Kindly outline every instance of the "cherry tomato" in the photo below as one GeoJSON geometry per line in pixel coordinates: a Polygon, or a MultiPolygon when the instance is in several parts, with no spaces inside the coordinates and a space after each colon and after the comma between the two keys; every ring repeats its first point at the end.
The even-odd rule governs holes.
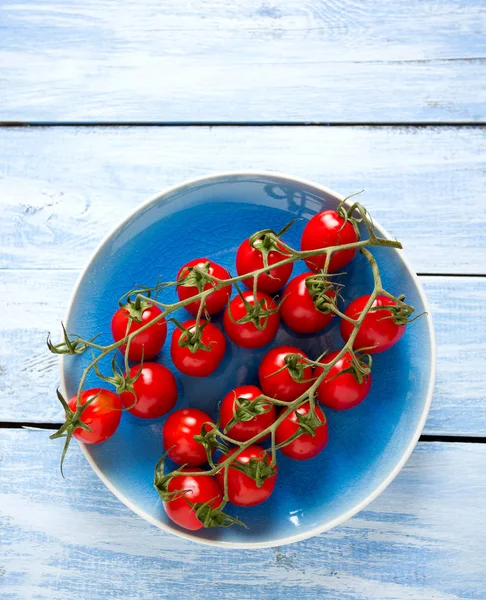
{"type": "MultiPolygon", "coordinates": [[[[262,406],[262,409],[270,409],[269,411],[249,418],[249,420],[237,422],[231,428],[226,431],[227,435],[235,440],[243,442],[249,440],[262,432],[274,422],[276,418],[276,413],[275,406],[268,404],[262,406]]],[[[252,402],[263,393],[258,387],[251,385],[244,385],[231,390],[225,397],[222,402],[220,408],[220,418],[221,428],[224,430],[233,418],[237,409],[236,400],[252,402]]],[[[239,410],[244,409],[242,406],[239,410]]]]}
{"type": "MultiPolygon", "coordinates": [[[[301,242],[301,250],[306,251],[358,242],[358,236],[351,222],[345,222],[343,218],[334,210],[326,210],[315,215],[307,224],[303,232],[301,242]]],[[[353,259],[357,253],[357,249],[336,251],[331,258],[328,271],[331,273],[339,271],[353,259]]],[[[326,260],[326,255],[318,255],[304,259],[309,269],[316,272],[323,268],[326,260]]]]}
{"type": "MultiPolygon", "coordinates": [[[[238,275],[241,276],[264,267],[262,252],[258,249],[251,246],[248,239],[242,243],[238,249],[236,257],[236,267],[238,275]]],[[[293,264],[291,263],[271,269],[268,273],[263,273],[259,276],[257,286],[258,290],[270,294],[276,293],[286,284],[292,272],[293,264]]],[[[286,254],[275,249],[268,252],[268,265],[273,265],[287,258],[286,254]]],[[[253,289],[253,277],[243,280],[244,285],[250,289],[253,289]]]]}
{"type": "MultiPolygon", "coordinates": [[[[240,471],[231,465],[228,470],[228,493],[229,501],[238,506],[254,506],[262,503],[272,494],[277,478],[277,468],[275,465],[275,473],[264,480],[260,487],[257,486],[257,482],[247,474],[240,471]]],[[[267,452],[261,447],[253,444],[241,452],[235,460],[243,465],[249,465],[252,458],[268,466],[271,459],[267,452]]],[[[224,468],[215,475],[221,488],[224,489],[224,468]]],[[[218,465],[222,462],[229,456],[233,454],[238,449],[234,448],[227,454],[221,456],[218,460],[218,465]]]]}
{"type": "MultiPolygon", "coordinates": [[[[135,396],[130,392],[125,392],[121,394],[121,399],[124,406],[129,409],[129,412],[135,416],[148,419],[153,419],[161,417],[172,409],[176,403],[177,399],[177,388],[176,381],[174,376],[166,366],[153,362],[144,362],[142,368],[141,373],[133,384],[135,396]]],[[[141,364],[131,367],[129,376],[134,379],[140,371],[141,364]]]]}
{"type": "MultiPolygon", "coordinates": [[[[303,433],[293,441],[279,449],[288,457],[297,460],[306,460],[314,457],[322,451],[328,442],[328,424],[325,416],[320,407],[316,405],[315,410],[318,420],[323,424],[316,427],[314,436],[308,433],[303,433]]],[[[277,444],[283,443],[292,437],[299,429],[299,422],[297,414],[304,415],[308,415],[311,404],[307,403],[293,411],[281,422],[276,431],[275,438],[277,444]]]]}
{"type": "Polygon", "coordinates": [[[198,466],[207,462],[207,455],[204,446],[195,440],[194,436],[200,435],[204,423],[212,423],[211,418],[204,412],[198,409],[192,408],[178,410],[171,414],[164,423],[162,431],[163,443],[164,448],[171,460],[178,465],[189,464],[187,465],[198,466]]]}
{"type": "MultiPolygon", "coordinates": [[[[259,320],[260,326],[264,325],[264,329],[258,329],[253,322],[249,322],[241,324],[235,323],[230,319],[229,309],[234,321],[238,321],[247,315],[247,310],[241,297],[238,294],[231,302],[230,308],[225,311],[224,318],[224,328],[229,338],[236,344],[245,348],[258,348],[267,345],[275,336],[278,330],[280,320],[280,316],[279,312],[268,315],[259,320]]],[[[277,309],[277,303],[269,296],[262,292],[257,292],[257,304],[263,300],[264,304],[263,308],[267,310],[277,309]]],[[[242,293],[245,300],[251,305],[255,306],[255,299],[252,291],[249,290],[242,293]]]]}
{"type": "MultiPolygon", "coordinates": [[[[193,353],[188,346],[180,346],[179,341],[183,335],[185,340],[187,338],[179,328],[175,329],[172,336],[171,347],[171,356],[174,364],[178,370],[185,374],[200,377],[204,377],[209,375],[214,372],[220,363],[225,353],[226,347],[226,341],[222,332],[213,323],[208,323],[203,330],[201,340],[210,350],[200,348],[193,353]]],[[[191,332],[194,332],[196,320],[192,319],[183,323],[183,327],[191,332]]],[[[201,320],[199,324],[203,325],[207,321],[201,320]]]]}
{"type": "MultiPolygon", "coordinates": [[[[155,357],[161,350],[166,338],[167,332],[167,325],[165,319],[163,318],[133,338],[129,350],[129,359],[135,361],[148,360],[155,357]]],[[[128,310],[124,308],[119,308],[115,313],[112,319],[111,326],[112,334],[115,342],[124,338],[127,334],[138,330],[156,317],[161,314],[161,310],[155,306],[150,306],[142,312],[142,323],[132,320],[128,331],[129,314],[128,310]]],[[[126,345],[120,346],[120,350],[124,355],[126,350],[126,345]]]]}
{"type": "Polygon", "coordinates": [[[295,347],[289,346],[280,346],[269,351],[263,359],[260,365],[258,374],[261,388],[266,395],[284,401],[291,401],[296,399],[312,386],[312,367],[289,355],[300,355],[305,358],[308,356],[301,350],[295,347]],[[299,382],[292,377],[291,371],[296,374],[301,370],[301,377],[299,382]],[[282,367],[286,367],[281,372],[282,367]]]}
{"type": "MultiPolygon", "coordinates": [[[[93,388],[82,392],[81,397],[81,403],[83,406],[91,399],[97,395],[96,399],[81,413],[81,421],[91,428],[91,433],[81,428],[76,428],[73,433],[73,437],[83,442],[90,444],[96,444],[105,441],[114,434],[120,422],[122,413],[122,403],[119,396],[108,390],[101,388],[93,388]]],[[[77,394],[70,399],[68,403],[69,408],[74,412],[76,411],[77,399],[77,394]]]]}
{"type": "MultiPolygon", "coordinates": [[[[372,310],[366,315],[352,346],[358,349],[363,349],[370,354],[379,353],[387,350],[399,341],[404,334],[406,329],[406,325],[396,324],[393,319],[393,315],[391,311],[384,309],[372,310]]],[[[370,297],[371,296],[367,295],[355,299],[348,307],[345,312],[345,315],[354,319],[360,316],[370,297]]],[[[397,304],[392,299],[379,295],[372,304],[372,308],[384,306],[394,306],[397,304]]],[[[353,325],[342,318],[340,327],[342,336],[345,341],[348,340],[353,330],[353,325]]]]}
{"type": "MultiPolygon", "coordinates": [[[[185,494],[177,497],[172,500],[163,502],[164,508],[169,518],[178,525],[186,529],[195,531],[201,529],[203,525],[196,516],[196,512],[189,502],[193,504],[210,502],[211,508],[216,508],[222,503],[223,497],[221,490],[215,478],[211,476],[205,475],[192,476],[190,475],[179,475],[172,478],[169,482],[167,488],[169,492],[174,492],[180,490],[188,490],[185,494]]],[[[183,472],[202,472],[202,469],[192,467],[182,469],[183,472]]]]}
{"type": "MultiPolygon", "coordinates": [[[[283,293],[281,305],[281,315],[283,320],[290,329],[298,333],[304,334],[317,333],[326,327],[331,321],[334,315],[332,312],[328,313],[321,312],[316,306],[313,298],[306,284],[307,279],[315,274],[311,272],[306,272],[292,279],[288,284],[283,293]]],[[[336,295],[334,291],[330,291],[326,293],[330,299],[334,299],[336,295]]]]}
{"type": "MultiPolygon", "coordinates": [[[[189,262],[180,269],[176,279],[187,278],[191,271],[196,266],[204,270],[205,266],[209,262],[209,266],[205,271],[210,275],[220,279],[230,279],[230,275],[226,269],[214,262],[209,261],[205,258],[195,259],[189,262]]],[[[206,297],[205,308],[209,314],[213,314],[217,313],[226,307],[229,298],[231,294],[231,285],[226,286],[226,287],[216,290],[206,297]]],[[[211,289],[212,284],[208,282],[204,285],[203,290],[199,290],[197,286],[178,286],[177,289],[178,296],[180,301],[185,300],[197,294],[201,291],[211,289]]],[[[186,310],[195,315],[197,315],[201,301],[197,300],[185,306],[186,310]]]]}
{"type": "MultiPolygon", "coordinates": [[[[363,382],[359,383],[356,377],[353,373],[343,371],[352,367],[352,361],[350,353],[346,353],[331,369],[319,386],[317,392],[319,401],[326,406],[338,410],[345,410],[358,405],[365,399],[370,390],[372,382],[372,377],[371,373],[363,378],[363,382]]],[[[334,351],[322,358],[321,362],[326,363],[330,363],[339,353],[339,351],[334,351]]],[[[321,375],[323,371],[323,367],[317,367],[314,374],[317,377],[321,375]]]]}

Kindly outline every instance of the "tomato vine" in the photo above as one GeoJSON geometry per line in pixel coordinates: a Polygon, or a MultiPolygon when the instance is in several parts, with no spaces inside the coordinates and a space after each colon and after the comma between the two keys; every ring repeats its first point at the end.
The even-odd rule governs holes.
{"type": "Polygon", "coordinates": [[[231,425],[247,420],[252,413],[259,414],[269,405],[283,408],[272,424],[252,438],[242,442],[230,437],[227,432],[231,427],[221,428],[219,423],[206,422],[197,440],[206,450],[209,468],[205,470],[180,467],[167,474],[164,473],[164,454],[155,467],[154,485],[164,502],[178,494],[184,495],[184,490],[168,493],[168,485],[172,479],[181,475],[188,476],[215,475],[224,469],[223,501],[216,507],[210,502],[194,508],[204,526],[225,526],[242,522],[223,513],[228,501],[228,473],[230,465],[241,470],[241,465],[236,466],[235,462],[241,453],[269,436],[271,441],[269,464],[251,459],[247,471],[259,485],[276,471],[277,450],[291,443],[301,434],[313,435],[323,422],[316,413],[316,400],[318,388],[336,363],[346,355],[351,357],[353,368],[357,370],[361,379],[371,372],[371,363],[357,356],[353,346],[360,327],[379,295],[392,299],[396,307],[391,315],[401,324],[407,323],[414,309],[405,303],[403,295],[396,297],[384,289],[376,260],[369,247],[402,248],[400,242],[376,236],[369,213],[357,202],[348,210],[342,202],[337,211],[346,224],[349,220],[356,229],[359,221],[365,225],[369,238],[345,244],[310,250],[297,250],[280,240],[280,234],[268,229],[257,232],[247,241],[255,248],[263,248],[263,266],[251,272],[224,279],[218,278],[209,272],[209,262],[193,266],[175,282],[161,282],[152,287],[146,287],[130,290],[120,300],[120,306],[127,310],[130,322],[141,323],[141,313],[145,307],[156,306],[162,311],[155,318],[131,331],[129,326],[124,337],[108,345],[97,344],[95,338],[87,341],[77,334],[69,335],[63,325],[63,340],[55,346],[48,336],[48,349],[55,354],[78,355],[88,351],[93,353],[92,359],[82,373],[77,392],[76,411],[68,409],[67,403],[58,390],[58,396],[66,412],[66,421],[51,438],[65,437],[65,442],[61,459],[61,467],[72,436],[76,426],[90,432],[90,427],[82,422],[82,414],[89,404],[82,404],[81,399],[88,374],[93,370],[103,380],[113,385],[118,393],[125,391],[133,392],[133,385],[137,377],[131,378],[128,357],[130,345],[138,335],[162,319],[172,321],[182,332],[178,343],[187,347],[191,352],[211,350],[202,340],[202,334],[210,319],[205,307],[211,293],[234,285],[248,310],[247,318],[239,319],[240,323],[253,322],[259,327],[264,325],[275,309],[264,306],[263,301],[249,305],[238,286],[240,282],[253,278],[253,292],[256,299],[258,277],[274,269],[316,256],[325,256],[324,266],[318,274],[312,274],[307,285],[313,296],[318,299],[320,309],[335,314],[352,325],[352,331],[344,345],[329,362],[322,362],[322,356],[315,360],[295,355],[310,367],[319,367],[319,375],[314,377],[309,388],[296,399],[288,402],[262,394],[251,403],[237,402],[231,425]],[[328,279],[330,262],[334,253],[347,250],[360,251],[370,265],[374,283],[373,289],[361,313],[355,319],[345,315],[338,309],[336,300],[328,292],[333,289],[328,279]],[[298,415],[298,431],[286,441],[277,445],[275,436],[278,426],[292,413],[307,403],[309,408],[305,415],[298,415]],[[183,285],[196,287],[198,293],[174,303],[161,302],[158,298],[158,293],[166,287],[183,285]],[[112,376],[103,376],[99,369],[99,361],[125,347],[125,373],[112,360],[112,376]],[[189,331],[172,316],[174,311],[199,302],[194,327],[189,331]],[[276,249],[281,253],[282,259],[272,264],[268,263],[268,252],[276,249]],[[212,456],[215,447],[225,452],[224,459],[214,462],[212,456]]]}

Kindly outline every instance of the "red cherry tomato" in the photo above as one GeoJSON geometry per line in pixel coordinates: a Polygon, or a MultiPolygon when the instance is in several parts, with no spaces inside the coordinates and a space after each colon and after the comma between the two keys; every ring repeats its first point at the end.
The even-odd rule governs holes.
{"type": "MultiPolygon", "coordinates": [[[[175,329],[172,336],[171,347],[171,356],[174,364],[178,370],[185,374],[200,377],[204,377],[209,375],[214,372],[219,365],[225,353],[226,347],[226,341],[222,332],[213,323],[208,323],[203,330],[201,339],[202,343],[210,347],[210,351],[200,348],[192,353],[189,347],[180,345],[179,341],[184,334],[179,328],[175,329]]],[[[191,332],[194,332],[196,320],[192,319],[183,323],[183,327],[191,332]]],[[[200,324],[207,323],[201,319],[200,324]]]]}
{"type": "MultiPolygon", "coordinates": [[[[352,367],[351,355],[347,352],[331,369],[319,386],[317,392],[319,401],[326,406],[338,410],[345,410],[358,405],[365,399],[370,390],[372,382],[372,377],[371,373],[363,378],[363,380],[360,384],[353,373],[343,371],[352,367]]],[[[326,363],[330,363],[339,353],[339,351],[334,351],[322,358],[321,362],[326,363]]],[[[323,372],[323,367],[316,367],[314,374],[318,378],[323,372]]]]}
{"type": "MultiPolygon", "coordinates": [[[[264,267],[262,252],[258,249],[251,246],[248,239],[242,243],[238,249],[236,257],[236,267],[238,275],[241,276],[264,267]]],[[[291,263],[271,269],[268,273],[263,273],[259,276],[257,286],[258,290],[270,294],[276,293],[286,284],[292,272],[293,264],[291,263]]],[[[276,249],[268,252],[268,265],[273,265],[287,258],[287,255],[276,249]]],[[[244,285],[250,289],[253,289],[253,277],[243,280],[244,285]]]]}
{"type": "MultiPolygon", "coordinates": [[[[280,449],[287,457],[297,460],[306,460],[314,457],[322,451],[328,442],[328,424],[324,414],[320,407],[316,405],[315,412],[319,421],[324,424],[316,427],[314,436],[308,433],[303,433],[293,441],[280,449]]],[[[308,415],[311,405],[307,403],[293,411],[281,422],[276,431],[275,438],[277,444],[283,443],[292,437],[299,429],[299,423],[297,413],[301,415],[308,415]]]]}
{"type": "MultiPolygon", "coordinates": [[[[133,338],[129,350],[129,360],[135,361],[148,360],[155,357],[161,350],[165,341],[167,333],[167,325],[165,319],[163,318],[133,338]]],[[[115,342],[124,338],[127,334],[138,330],[156,317],[161,314],[161,310],[155,306],[150,306],[143,311],[142,316],[142,323],[132,320],[128,332],[129,312],[124,308],[119,308],[115,313],[112,319],[111,326],[112,334],[115,342]]],[[[126,345],[120,346],[120,351],[125,355],[126,345]]]]}
{"type": "MultiPolygon", "coordinates": [[[[195,259],[189,262],[180,269],[176,279],[187,278],[193,268],[197,266],[202,269],[209,263],[207,270],[208,274],[222,280],[226,279],[230,279],[230,275],[226,269],[214,262],[209,261],[205,258],[195,259]]],[[[213,314],[217,313],[226,307],[229,298],[231,294],[231,285],[226,286],[226,287],[216,290],[206,297],[205,308],[209,314],[213,314]]],[[[199,293],[199,288],[196,285],[192,286],[178,286],[177,289],[178,296],[180,301],[186,300],[199,293]]],[[[185,306],[186,310],[195,315],[197,315],[201,301],[197,300],[185,306]]],[[[211,289],[212,286],[210,282],[206,283],[201,291],[211,289]]]]}
{"type": "MultiPolygon", "coordinates": [[[[133,384],[135,396],[129,392],[125,392],[121,394],[121,399],[124,406],[129,409],[130,413],[140,418],[153,419],[161,417],[172,409],[176,403],[177,399],[177,388],[176,381],[174,376],[166,366],[153,362],[144,362],[142,368],[141,373],[133,384]]],[[[135,378],[140,371],[140,364],[132,367],[129,374],[131,378],[135,378]]]]}
{"type": "MultiPolygon", "coordinates": [[[[169,482],[167,488],[169,492],[174,492],[180,490],[188,490],[185,494],[177,497],[172,500],[163,502],[164,508],[169,518],[178,525],[186,529],[195,531],[201,529],[203,525],[196,516],[196,512],[190,503],[194,504],[210,502],[211,508],[216,508],[222,503],[223,497],[221,490],[215,478],[211,476],[205,475],[192,476],[190,475],[179,475],[172,478],[169,482]]],[[[183,472],[202,472],[202,469],[192,467],[182,469],[183,472]]]]}
{"type": "MultiPolygon", "coordinates": [[[[83,442],[90,444],[96,444],[105,441],[114,434],[120,422],[122,411],[122,403],[119,396],[108,390],[101,388],[93,388],[82,392],[81,397],[81,405],[83,406],[91,399],[97,395],[96,399],[81,413],[81,421],[91,428],[91,433],[79,427],[74,430],[73,437],[83,442]]],[[[69,408],[74,412],[76,411],[77,399],[77,395],[72,397],[68,403],[69,408]]]]}
{"type": "MultiPolygon", "coordinates": [[[[306,280],[315,274],[311,272],[306,272],[292,279],[286,287],[283,293],[281,305],[281,315],[283,320],[290,329],[298,333],[304,334],[317,333],[326,327],[331,321],[334,315],[332,312],[328,313],[321,312],[316,306],[313,298],[306,284],[306,280]]],[[[336,295],[334,291],[330,291],[326,294],[333,300],[336,295]]]]}
{"type": "MultiPolygon", "coordinates": [[[[384,309],[372,310],[366,315],[352,346],[357,349],[363,349],[370,354],[379,353],[387,350],[399,341],[404,334],[406,329],[406,325],[396,324],[393,319],[393,315],[391,311],[384,309]]],[[[345,315],[354,319],[360,316],[370,297],[371,296],[367,295],[358,298],[351,303],[345,311],[345,315]]],[[[372,304],[372,308],[384,306],[395,306],[396,302],[386,296],[378,296],[372,304]]],[[[348,340],[353,330],[353,325],[342,318],[340,327],[342,336],[345,341],[348,340]]]]}
{"type": "MultiPolygon", "coordinates": [[[[245,421],[236,422],[231,428],[226,431],[226,435],[235,440],[243,442],[249,440],[262,432],[274,422],[276,418],[276,413],[275,406],[266,403],[262,408],[271,410],[262,414],[256,415],[245,421]]],[[[263,393],[258,387],[251,385],[244,385],[231,390],[225,397],[222,402],[220,408],[220,418],[221,428],[224,430],[233,418],[237,409],[236,400],[252,402],[263,393]]]]}
{"type": "Polygon", "coordinates": [[[200,435],[202,428],[205,423],[213,423],[211,418],[204,412],[198,409],[190,408],[177,410],[168,417],[163,426],[162,433],[164,450],[168,453],[168,457],[175,463],[179,465],[187,464],[193,466],[199,466],[207,462],[207,455],[203,445],[195,440],[194,436],[200,435]]]}
{"type": "MultiPolygon", "coordinates": [[[[265,325],[264,329],[258,329],[253,322],[249,322],[241,324],[236,323],[231,320],[228,309],[227,309],[224,315],[224,328],[229,338],[236,344],[245,348],[258,348],[267,345],[275,336],[278,330],[280,320],[280,316],[279,312],[269,315],[260,320],[260,325],[265,325]]],[[[247,315],[247,310],[241,297],[238,294],[231,302],[230,308],[232,319],[236,322],[247,315]]],[[[257,303],[264,300],[264,309],[277,309],[277,303],[269,296],[262,292],[257,292],[257,303]]],[[[255,305],[255,299],[252,291],[243,291],[242,295],[249,304],[255,305]]]]}
{"type": "Polygon", "coordinates": [[[297,381],[292,377],[291,372],[302,367],[303,363],[298,360],[296,365],[289,364],[290,359],[289,355],[300,355],[305,358],[308,356],[301,350],[295,347],[289,346],[281,346],[271,350],[266,354],[261,363],[259,369],[259,379],[261,388],[266,395],[284,401],[291,401],[296,399],[312,386],[312,367],[307,365],[303,367],[301,380],[297,381]],[[286,367],[281,372],[282,367],[286,367]]]}
{"type": "MultiPolygon", "coordinates": [[[[277,472],[265,479],[260,487],[257,486],[257,482],[251,477],[235,468],[231,465],[228,470],[228,493],[229,501],[238,506],[254,506],[262,503],[272,494],[277,478],[277,472]]],[[[252,458],[269,465],[271,459],[267,452],[261,447],[253,444],[241,452],[235,460],[243,465],[249,465],[252,458]]],[[[221,488],[224,489],[224,468],[215,475],[221,488]]],[[[218,465],[222,462],[229,456],[235,453],[237,448],[233,448],[227,455],[222,455],[218,460],[218,465]]]]}
{"type": "MultiPolygon", "coordinates": [[[[307,224],[302,235],[301,244],[301,250],[306,251],[313,250],[352,243],[358,241],[358,236],[351,222],[345,222],[343,218],[334,210],[326,210],[315,215],[307,224]]],[[[339,271],[353,259],[357,253],[357,249],[336,251],[331,258],[328,271],[331,273],[339,271]]],[[[322,269],[325,263],[326,255],[318,255],[304,259],[309,269],[316,272],[322,269]]]]}

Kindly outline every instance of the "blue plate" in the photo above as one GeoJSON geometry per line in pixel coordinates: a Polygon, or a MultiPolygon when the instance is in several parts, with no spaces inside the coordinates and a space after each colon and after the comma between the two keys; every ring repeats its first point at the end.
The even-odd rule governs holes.
{"type": "MultiPolygon", "coordinates": [[[[111,439],[100,445],[81,445],[94,470],[119,499],[142,517],[164,529],[198,542],[235,547],[267,547],[294,542],[330,529],[363,508],[389,484],[408,458],[423,428],[431,400],[435,368],[435,345],[430,315],[411,323],[401,341],[389,351],[373,358],[373,385],[369,397],[359,406],[344,413],[326,409],[329,425],[329,442],[323,453],[308,462],[294,462],[280,455],[277,490],[265,504],[251,508],[229,507],[229,512],[245,520],[249,530],[237,527],[186,532],[168,520],[153,484],[153,468],[163,452],[161,434],[162,421],[143,421],[124,413],[119,429],[111,439]]],[[[323,208],[334,208],[342,198],[331,190],[295,178],[269,173],[231,173],[197,179],[168,190],[141,206],[103,241],[79,279],[71,301],[66,328],[87,338],[101,332],[100,343],[111,343],[110,321],[119,297],[136,284],[152,285],[158,280],[173,281],[181,265],[198,256],[213,259],[234,273],[235,253],[241,241],[262,228],[278,230],[292,219],[302,217],[283,238],[297,248],[306,221],[323,208]]],[[[228,353],[213,376],[202,379],[181,375],[173,368],[167,342],[158,359],[176,373],[180,394],[176,408],[195,406],[216,417],[217,404],[233,386],[257,382],[257,365],[270,347],[284,344],[297,345],[315,359],[324,349],[340,347],[339,327],[336,318],[331,327],[319,336],[299,336],[282,327],[272,345],[258,351],[243,350],[228,341],[228,353]]],[[[373,249],[381,270],[384,286],[395,295],[403,293],[418,312],[429,310],[418,280],[399,250],[373,249]]],[[[345,301],[372,291],[372,275],[365,259],[359,254],[343,278],[345,301]]],[[[66,357],[62,363],[63,392],[72,397],[89,356],[66,357]]],[[[96,377],[88,378],[87,387],[96,386],[96,377]]],[[[304,265],[295,265],[294,274],[304,271],[304,265]]],[[[379,234],[389,237],[378,225],[379,234]]],[[[181,321],[188,314],[181,309],[181,321]]]]}

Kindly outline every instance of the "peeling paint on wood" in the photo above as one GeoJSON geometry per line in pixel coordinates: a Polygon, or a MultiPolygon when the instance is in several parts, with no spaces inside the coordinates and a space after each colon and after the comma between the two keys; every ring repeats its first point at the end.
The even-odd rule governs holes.
{"type": "Polygon", "coordinates": [[[470,444],[421,443],[403,470],[384,493],[368,507],[345,524],[315,538],[287,547],[254,551],[238,551],[198,546],[160,531],[133,514],[112,495],[97,478],[74,444],[66,468],[66,481],[60,477],[58,469],[60,445],[47,440],[46,432],[3,430],[0,434],[0,446],[2,454],[0,488],[3,558],[2,597],[75,600],[101,598],[147,599],[158,598],[205,599],[217,594],[228,600],[342,599],[349,600],[456,600],[467,598],[483,599],[486,595],[484,556],[486,549],[486,516],[483,469],[486,458],[486,445],[470,444]]]}
{"type": "Polygon", "coordinates": [[[486,128],[342,128],[304,127],[136,128],[64,128],[4,129],[0,131],[0,207],[3,213],[0,222],[0,268],[81,268],[97,244],[114,225],[138,205],[166,187],[194,177],[217,171],[251,169],[282,171],[313,180],[347,195],[364,188],[363,202],[377,221],[403,242],[406,253],[416,271],[427,273],[484,273],[486,261],[486,212],[484,208],[484,175],[486,167],[486,128]]]}
{"type": "Polygon", "coordinates": [[[0,7],[2,42],[0,54],[2,101],[0,105],[0,121],[201,122],[215,121],[386,122],[478,122],[486,120],[486,92],[483,83],[486,77],[486,9],[482,0],[408,0],[354,2],[350,0],[312,0],[268,2],[248,0],[234,2],[165,0],[163,4],[149,0],[122,4],[115,0],[68,0],[32,0],[27,3],[5,0],[0,7]]]}

